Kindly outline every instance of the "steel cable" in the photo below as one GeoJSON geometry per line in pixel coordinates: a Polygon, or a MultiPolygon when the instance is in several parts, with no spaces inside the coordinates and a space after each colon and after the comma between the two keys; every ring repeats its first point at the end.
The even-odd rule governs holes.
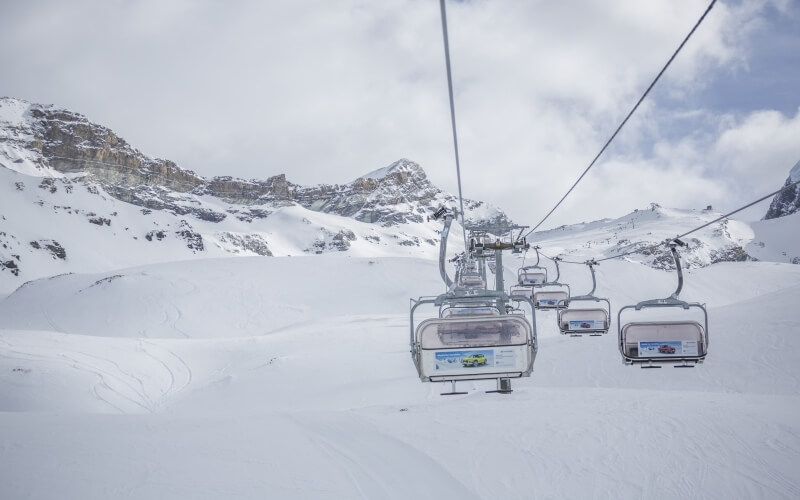
{"type": "Polygon", "coordinates": [[[468,252],[468,241],[466,235],[466,224],[463,203],[462,186],[461,181],[459,152],[458,145],[452,80],[452,75],[449,48],[446,14],[445,0],[440,0],[440,5],[446,67],[450,109],[452,130],[453,136],[457,177],[458,188],[461,216],[461,222],[465,248],[465,252],[468,252]]]}
{"type": "Polygon", "coordinates": [[[550,216],[561,204],[595,164],[630,118],[653,88],[687,42],[703,21],[716,2],[716,0],[712,0],[710,4],[691,30],[681,43],[655,78],[611,136],[584,171],[566,193],[536,226],[535,226],[525,235],[526,237],[532,233],[546,221],[550,216]]]}
{"type": "MultiPolygon", "coordinates": [[[[800,185],[800,180],[785,184],[781,189],[775,191],[732,211],[713,220],[684,233],[668,239],[670,241],[682,238],[711,225],[727,218],[733,215],[773,196],[777,195],[793,187],[800,185]]],[[[666,242],[661,242],[639,249],[614,256],[599,259],[595,259],[595,263],[620,258],[644,251],[654,249],[664,244],[666,242]]],[[[569,261],[561,259],[560,262],[572,264],[586,264],[586,262],[581,262],[569,261]]],[[[551,260],[554,259],[539,251],[539,254],[551,260]]]]}

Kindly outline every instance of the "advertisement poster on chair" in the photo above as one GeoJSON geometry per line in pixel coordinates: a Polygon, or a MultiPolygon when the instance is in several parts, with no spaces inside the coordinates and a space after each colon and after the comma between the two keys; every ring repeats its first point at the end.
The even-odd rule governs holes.
{"type": "Polygon", "coordinates": [[[435,353],[435,370],[460,371],[468,372],[482,367],[495,367],[495,354],[493,349],[471,349],[469,350],[456,350],[440,351],[435,353]]]}
{"type": "Polygon", "coordinates": [[[603,330],[605,327],[605,322],[601,320],[569,320],[569,330],[603,330]]]}
{"type": "Polygon", "coordinates": [[[694,356],[698,356],[697,341],[649,341],[647,342],[639,342],[639,357],[669,357],[694,356]]]}

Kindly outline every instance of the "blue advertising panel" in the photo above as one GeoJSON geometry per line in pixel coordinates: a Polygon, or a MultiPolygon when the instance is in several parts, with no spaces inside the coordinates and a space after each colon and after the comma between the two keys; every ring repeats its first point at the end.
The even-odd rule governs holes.
{"type": "Polygon", "coordinates": [[[639,341],[639,357],[669,357],[694,356],[698,356],[698,348],[697,341],[639,341]]]}
{"type": "Polygon", "coordinates": [[[569,324],[569,330],[601,330],[605,329],[605,322],[602,320],[571,320],[567,323],[569,324]]]}

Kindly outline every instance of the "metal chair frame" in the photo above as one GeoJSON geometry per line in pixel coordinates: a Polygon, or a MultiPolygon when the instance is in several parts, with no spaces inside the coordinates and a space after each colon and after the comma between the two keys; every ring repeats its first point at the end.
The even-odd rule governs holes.
{"type": "Polygon", "coordinates": [[[584,335],[597,336],[605,334],[609,331],[611,316],[611,305],[609,299],[594,296],[596,288],[596,279],[594,266],[599,264],[593,260],[585,262],[590,270],[592,278],[592,288],[587,294],[578,296],[570,297],[565,304],[566,309],[562,309],[558,311],[557,321],[559,328],[561,334],[575,336],[580,336],[584,335]],[[571,311],[601,311],[605,314],[605,319],[603,328],[583,328],[573,329],[569,328],[569,319],[567,319],[567,327],[564,326],[564,316],[572,315],[571,311]],[[606,302],[606,308],[597,308],[571,309],[572,302],[583,301],[606,302]]]}
{"type": "MultiPolygon", "coordinates": [[[[676,367],[689,367],[703,362],[707,354],[708,344],[708,314],[704,305],[699,303],[691,303],[680,300],[679,295],[683,286],[683,276],[679,256],[676,247],[686,245],[679,240],[675,239],[668,242],[675,263],[678,276],[678,285],[676,290],[670,297],[643,301],[633,305],[624,306],[619,310],[617,318],[618,334],[618,346],[623,359],[623,363],[630,365],[638,364],[645,368],[660,368],[662,364],[676,364],[676,367]],[[637,356],[632,355],[625,349],[629,344],[627,340],[627,331],[633,327],[640,327],[653,329],[664,328],[671,328],[677,326],[683,326],[697,329],[699,333],[697,340],[697,354],[684,354],[673,356],[642,356],[637,347],[637,356]],[[624,311],[632,309],[638,311],[650,308],[680,308],[685,310],[698,309],[703,313],[703,324],[693,321],[654,321],[622,323],[622,316],[624,311]]],[[[653,343],[669,342],[665,339],[652,339],[653,343]]],[[[669,348],[668,344],[663,346],[669,348]]]]}

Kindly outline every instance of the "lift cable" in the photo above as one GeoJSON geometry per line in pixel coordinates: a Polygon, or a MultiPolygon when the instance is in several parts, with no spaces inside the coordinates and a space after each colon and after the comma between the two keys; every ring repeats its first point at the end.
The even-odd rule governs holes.
{"type": "Polygon", "coordinates": [[[588,166],[566,193],[537,225],[532,228],[526,235],[526,237],[532,233],[544,223],[574,189],[594,165],[615,138],[655,85],[702,22],[715,4],[717,0],[712,0],[708,7],[688,34],[643,94],[635,105],[627,115],[588,166]]]}
{"type": "Polygon", "coordinates": [[[457,137],[452,78],[446,15],[445,0],[440,0],[440,5],[446,67],[452,129],[454,145],[456,167],[458,188],[461,216],[461,222],[465,248],[465,252],[468,252],[468,241],[466,235],[466,225],[463,201],[460,167],[459,153],[457,137]]]}
{"type": "MultiPolygon", "coordinates": [[[[718,222],[769,198],[779,194],[793,187],[800,185],[800,180],[785,184],[781,189],[780,189],[764,196],[737,209],[715,219],[698,227],[669,239],[668,241],[678,240],[693,233],[718,222]]],[[[644,251],[651,250],[657,248],[665,243],[661,242],[643,248],[617,255],[600,259],[590,259],[597,263],[604,261],[616,259],[644,251]]],[[[581,262],[559,259],[561,263],[578,264],[584,265],[587,261],[581,262]]],[[[551,260],[555,260],[541,252],[539,254],[551,260]]]]}
{"type": "Polygon", "coordinates": [[[744,206],[718,218],[710,222],[676,237],[677,240],[706,227],[740,211],[741,211],[782,192],[790,188],[800,184],[800,180],[786,184],[785,186],[778,190],[762,197],[744,206]]]}

